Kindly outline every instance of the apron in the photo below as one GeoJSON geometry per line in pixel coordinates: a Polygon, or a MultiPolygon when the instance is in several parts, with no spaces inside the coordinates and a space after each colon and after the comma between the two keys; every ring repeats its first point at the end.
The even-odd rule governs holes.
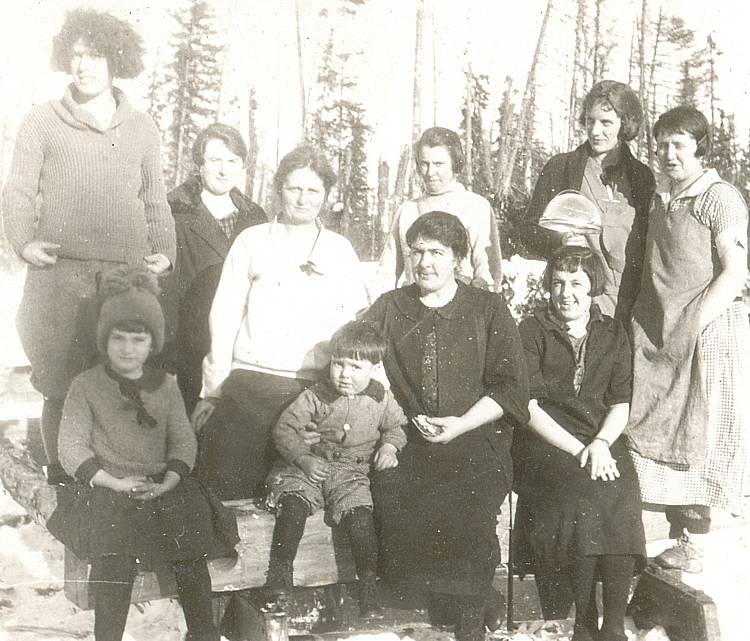
{"type": "Polygon", "coordinates": [[[643,457],[672,464],[697,465],[703,462],[706,452],[708,408],[705,379],[705,362],[699,346],[700,329],[699,318],[701,303],[708,287],[714,278],[717,261],[710,229],[694,216],[695,204],[711,185],[721,181],[716,172],[707,172],[686,194],[668,203],[656,196],[650,218],[646,247],[644,277],[633,311],[634,381],[630,417],[627,430],[631,448],[643,457]]]}

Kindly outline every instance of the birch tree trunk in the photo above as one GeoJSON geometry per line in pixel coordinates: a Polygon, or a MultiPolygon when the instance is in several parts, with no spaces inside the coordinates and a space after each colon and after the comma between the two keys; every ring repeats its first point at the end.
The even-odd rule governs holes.
{"type": "MultiPolygon", "coordinates": [[[[545,36],[547,26],[554,0],[547,0],[547,3],[530,69],[528,74],[517,127],[519,131],[523,131],[527,122],[532,100],[536,70],[545,36]]],[[[513,139],[505,165],[499,173],[495,192],[501,200],[504,200],[509,192],[513,172],[513,168],[520,144],[522,144],[522,137],[518,136],[513,139]]]]}
{"type": "MultiPolygon", "coordinates": [[[[416,10],[415,35],[415,45],[413,87],[412,120],[412,149],[416,144],[421,134],[421,101],[422,79],[422,43],[424,11],[424,0],[418,0],[416,10]]],[[[415,190],[415,185],[419,184],[418,170],[415,157],[412,169],[409,192],[413,197],[415,190]]]]}

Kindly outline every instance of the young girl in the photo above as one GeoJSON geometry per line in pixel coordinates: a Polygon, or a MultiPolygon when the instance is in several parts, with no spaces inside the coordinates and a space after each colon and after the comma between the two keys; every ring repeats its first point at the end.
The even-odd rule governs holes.
{"type": "Polygon", "coordinates": [[[58,492],[58,506],[47,524],[51,533],[80,557],[91,560],[90,582],[94,589],[95,641],[121,641],[138,564],[171,563],[187,625],[189,641],[218,641],[220,635],[212,620],[211,585],[205,555],[237,542],[236,524],[230,519],[220,532],[213,523],[221,504],[211,500],[196,481],[188,477],[196,456],[196,444],[175,379],[144,364],[151,353],[161,351],[164,339],[164,322],[155,277],[144,269],[121,267],[104,275],[100,290],[103,300],[98,321],[96,340],[105,362],[75,377],[65,401],[59,440],[60,458],[65,471],[77,480],[58,492]]]}
{"type": "Polygon", "coordinates": [[[520,329],[526,355],[531,389],[529,429],[517,430],[514,445],[516,484],[519,497],[515,533],[520,561],[530,566],[535,575],[544,615],[546,619],[566,617],[572,600],[576,603],[574,641],[625,641],[624,618],[634,566],[645,561],[645,548],[637,477],[621,435],[627,423],[631,390],[631,354],[627,335],[620,322],[602,314],[591,299],[600,293],[605,282],[602,262],[589,249],[569,246],[558,250],[548,262],[543,283],[550,295],[550,305],[522,323],[520,329]],[[604,611],[601,631],[595,597],[596,579],[602,579],[604,611]]]}

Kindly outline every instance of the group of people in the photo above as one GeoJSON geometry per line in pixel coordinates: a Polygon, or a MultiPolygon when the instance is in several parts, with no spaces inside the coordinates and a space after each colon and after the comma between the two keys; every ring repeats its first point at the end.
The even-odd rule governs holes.
{"type": "Polygon", "coordinates": [[[221,500],[262,497],[277,516],[265,589],[272,598],[294,587],[294,560],[308,515],[321,509],[350,539],[358,579],[361,617],[382,616],[375,588],[377,576],[395,587],[424,592],[433,623],[454,626],[457,641],[478,641],[499,624],[501,599],[492,582],[500,557],[495,520],[509,491],[519,493],[514,534],[517,570],[534,573],[545,618],[564,617],[575,602],[575,641],[621,641],[631,579],[646,561],[641,502],[665,505],[675,545],[656,559],[663,567],[701,571],[701,537],[709,530],[711,507],[739,512],[743,497],[748,445],[747,407],[742,392],[750,376],[750,326],[741,298],[747,267],[747,208],[738,192],[702,163],[712,140],[706,117],[690,106],[665,112],[653,126],[663,184],[629,150],[643,119],[636,94],[622,82],[600,81],[585,98],[580,119],[588,138],[577,150],[551,158],[539,178],[527,212],[526,243],[547,261],[543,282],[549,301],[517,327],[500,294],[500,245],[490,203],[458,182],[464,159],[458,134],[440,126],[425,130],[414,151],[425,194],[400,206],[375,276],[367,283],[349,241],[323,227],[319,219],[336,179],[324,154],[305,144],[283,157],[273,181],[278,210],[270,217],[236,188],[248,150],[234,128],[215,123],[199,134],[192,148],[197,174],[166,195],[159,166],[159,135],[149,118],[133,109],[112,79],[134,77],[141,69],[141,40],[127,23],[93,10],[74,10],[54,40],[53,66],[72,76],[64,97],[34,108],[21,125],[3,200],[5,234],[29,268],[17,325],[32,368],[32,382],[44,397],[42,428],[49,482],[61,485],[49,530],[93,566],[96,641],[122,639],[136,569],[156,561],[172,565],[191,641],[218,641],[206,558],[231,553],[238,531],[221,500]],[[559,235],[536,224],[553,196],[571,188],[590,200],[601,213],[601,233],[559,235]],[[594,595],[598,579],[604,587],[601,618],[594,595]]]}

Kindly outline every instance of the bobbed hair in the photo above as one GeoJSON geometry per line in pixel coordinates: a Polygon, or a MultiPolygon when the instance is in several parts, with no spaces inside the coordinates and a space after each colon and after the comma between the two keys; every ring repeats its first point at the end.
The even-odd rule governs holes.
{"type": "Polygon", "coordinates": [[[543,276],[543,285],[547,292],[551,292],[552,286],[552,279],[554,271],[572,273],[580,270],[587,274],[591,284],[590,296],[594,297],[603,293],[606,281],[606,274],[602,259],[588,248],[576,246],[565,246],[554,252],[547,264],[543,276]]]}
{"type": "Polygon", "coordinates": [[[192,157],[196,166],[200,167],[203,165],[206,146],[212,140],[219,140],[234,154],[242,159],[244,165],[247,155],[247,148],[243,139],[239,131],[228,125],[221,123],[212,123],[198,134],[192,149],[192,157]]]}
{"type": "Polygon", "coordinates": [[[283,157],[275,174],[273,184],[275,192],[279,195],[288,176],[296,170],[308,168],[314,172],[321,180],[324,186],[326,199],[336,181],[336,175],[324,153],[313,145],[304,144],[297,147],[283,157]]]}
{"type": "Polygon", "coordinates": [[[606,109],[613,109],[622,122],[618,135],[619,139],[626,142],[632,140],[638,135],[643,119],[643,111],[637,95],[628,85],[617,81],[609,80],[603,80],[593,85],[584,98],[579,119],[580,125],[585,126],[588,113],[597,105],[601,105],[606,109]]]}
{"type": "Polygon", "coordinates": [[[338,359],[349,358],[357,360],[366,360],[374,364],[381,362],[387,349],[387,342],[376,326],[366,321],[351,321],[340,328],[334,333],[328,344],[332,359],[338,359]]]}
{"type": "Polygon", "coordinates": [[[653,127],[653,137],[658,140],[659,134],[687,134],[693,137],[697,145],[695,156],[700,157],[708,155],[711,150],[710,126],[704,114],[692,106],[684,105],[671,109],[659,116],[653,127]]]}
{"type": "Polygon", "coordinates": [[[464,167],[465,159],[460,137],[456,132],[450,129],[442,127],[431,127],[422,133],[418,142],[416,143],[414,151],[417,162],[421,162],[421,150],[423,146],[432,147],[444,146],[448,151],[452,162],[453,174],[460,174],[464,167]]]}
{"type": "Polygon", "coordinates": [[[463,260],[468,254],[469,245],[467,231],[459,219],[454,215],[441,211],[432,211],[419,216],[406,232],[406,242],[410,247],[419,239],[439,241],[442,245],[450,248],[458,261],[463,260]]]}
{"type": "Polygon", "coordinates": [[[54,71],[70,72],[70,65],[74,44],[81,39],[92,52],[107,59],[109,73],[115,78],[128,79],[136,77],[143,69],[143,55],[144,51],[142,38],[129,23],[110,14],[90,9],[79,8],[67,12],[65,20],[59,33],[53,38],[52,49],[52,67],[54,71]]]}

